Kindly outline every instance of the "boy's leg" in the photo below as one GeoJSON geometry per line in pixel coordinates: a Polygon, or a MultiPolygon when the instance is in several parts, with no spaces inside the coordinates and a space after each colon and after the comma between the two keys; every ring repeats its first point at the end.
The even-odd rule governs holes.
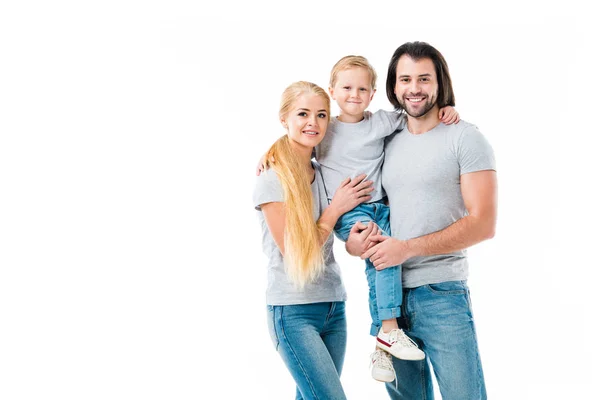
{"type": "MultiPolygon", "coordinates": [[[[339,239],[345,242],[348,238],[351,229],[357,221],[366,224],[369,222],[375,222],[376,205],[380,203],[371,203],[369,204],[362,204],[341,216],[335,225],[334,232],[339,239]]],[[[371,336],[376,336],[379,330],[381,323],[378,313],[376,294],[376,271],[369,260],[365,260],[366,265],[365,272],[369,289],[369,310],[372,320],[370,331],[371,336]]],[[[389,221],[387,225],[389,226],[389,221]]]]}
{"type": "MultiPolygon", "coordinates": [[[[401,266],[393,266],[380,271],[376,271],[375,278],[376,295],[378,316],[380,320],[387,320],[397,318],[401,316],[402,293],[402,285],[401,266]]],[[[380,203],[375,203],[375,222],[380,228],[385,235],[390,236],[389,209],[387,205],[380,203]]],[[[374,266],[369,262],[374,271],[374,266]]]]}

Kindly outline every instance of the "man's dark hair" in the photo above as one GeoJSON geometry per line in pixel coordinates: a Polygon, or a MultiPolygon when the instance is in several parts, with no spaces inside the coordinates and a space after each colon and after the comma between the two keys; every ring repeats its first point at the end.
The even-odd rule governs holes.
{"type": "Polygon", "coordinates": [[[424,42],[414,41],[416,42],[407,42],[396,49],[389,63],[386,84],[387,97],[397,111],[402,108],[394,92],[397,76],[396,76],[398,60],[405,54],[415,61],[427,58],[431,59],[435,67],[438,86],[438,96],[436,104],[441,108],[445,106],[455,106],[455,99],[447,64],[444,58],[440,52],[432,46],[424,42]]]}

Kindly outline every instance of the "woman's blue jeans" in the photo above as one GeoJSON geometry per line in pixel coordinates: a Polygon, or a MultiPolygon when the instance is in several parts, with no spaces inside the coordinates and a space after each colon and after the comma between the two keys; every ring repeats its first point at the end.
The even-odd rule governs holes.
{"type": "Polygon", "coordinates": [[[346,400],[340,379],[345,353],[347,336],[345,310],[345,302],[325,302],[297,305],[267,306],[269,331],[274,345],[293,377],[297,385],[296,400],[346,400]]]}

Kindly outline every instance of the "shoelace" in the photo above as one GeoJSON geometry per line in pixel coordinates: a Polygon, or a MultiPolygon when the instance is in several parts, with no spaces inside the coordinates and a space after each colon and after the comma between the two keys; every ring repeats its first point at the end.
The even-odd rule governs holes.
{"type": "MultiPolygon", "coordinates": [[[[380,350],[379,350],[372,353],[371,358],[371,364],[377,364],[377,363],[382,361],[382,362],[387,369],[391,370],[394,374],[394,378],[395,378],[396,375],[395,370],[392,363],[390,358],[386,355],[384,351],[380,350]],[[372,361],[375,360],[375,362],[372,361]]],[[[395,385],[397,391],[398,385],[397,379],[394,379],[395,385]]]]}
{"type": "Polygon", "coordinates": [[[405,347],[414,347],[418,348],[417,344],[402,331],[404,330],[398,329],[397,330],[393,330],[390,334],[389,338],[392,343],[397,342],[401,342],[401,344],[405,347]]]}

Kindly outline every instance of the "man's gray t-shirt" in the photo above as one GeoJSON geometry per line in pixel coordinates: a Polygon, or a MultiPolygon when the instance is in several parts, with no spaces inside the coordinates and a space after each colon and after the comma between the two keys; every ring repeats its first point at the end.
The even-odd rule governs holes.
{"type": "Polygon", "coordinates": [[[315,149],[316,159],[321,166],[328,197],[331,199],[342,181],[349,177],[353,178],[363,173],[367,174],[366,180],[372,180],[374,189],[370,194],[371,198],[370,202],[378,201],[385,197],[381,180],[381,168],[384,158],[384,139],[405,125],[405,119],[404,114],[380,110],[372,114],[366,111],[363,121],[355,123],[344,123],[335,118],[331,120],[326,134],[323,140],[315,149]]]}
{"type": "MultiPolygon", "coordinates": [[[[267,282],[266,299],[268,305],[287,305],[323,302],[346,301],[347,295],[342,281],[340,269],[334,258],[333,251],[333,235],[330,235],[323,247],[323,254],[325,262],[324,272],[312,283],[307,283],[303,289],[299,289],[288,277],[285,270],[283,257],[272,236],[260,207],[263,204],[271,202],[284,202],[283,189],[275,171],[271,168],[263,172],[257,179],[253,196],[254,205],[257,212],[262,231],[262,243],[263,251],[268,258],[267,271],[267,282]]],[[[313,197],[313,215],[315,222],[319,217],[328,204],[322,177],[318,164],[312,163],[315,170],[315,178],[311,186],[313,197]]]]}
{"type": "MultiPolygon", "coordinates": [[[[396,133],[387,140],[385,150],[386,157],[382,169],[383,185],[388,196],[391,215],[390,219],[392,236],[401,240],[407,240],[442,230],[468,214],[461,195],[460,178],[462,174],[485,170],[495,170],[495,160],[492,148],[476,126],[461,120],[458,124],[446,125],[441,123],[431,130],[416,136],[405,129],[396,133]]],[[[468,268],[466,250],[446,254],[411,258],[403,263],[403,286],[408,288],[447,281],[468,279],[468,268]]]]}

